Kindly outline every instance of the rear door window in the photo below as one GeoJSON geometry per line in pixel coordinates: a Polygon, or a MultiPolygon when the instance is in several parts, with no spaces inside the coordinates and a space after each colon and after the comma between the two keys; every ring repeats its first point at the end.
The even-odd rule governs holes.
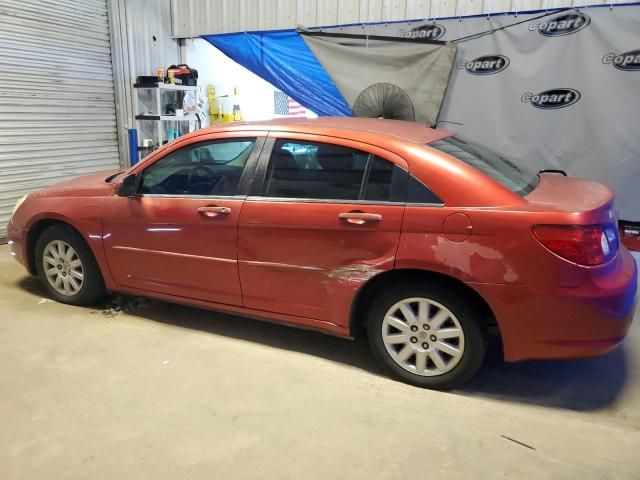
{"type": "Polygon", "coordinates": [[[329,143],[279,139],[274,144],[266,174],[263,195],[267,197],[330,200],[376,201],[385,202],[403,202],[406,197],[406,182],[402,184],[402,179],[406,179],[406,171],[391,162],[363,151],[329,143]]]}

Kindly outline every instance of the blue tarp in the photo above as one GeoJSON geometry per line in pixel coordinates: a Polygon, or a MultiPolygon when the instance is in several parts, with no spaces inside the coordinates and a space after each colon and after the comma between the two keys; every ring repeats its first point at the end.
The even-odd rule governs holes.
{"type": "Polygon", "coordinates": [[[307,108],[321,116],[352,116],[351,109],[325,70],[308,47],[298,32],[291,30],[258,32],[206,35],[202,37],[230,58],[270,83],[307,108]]]}

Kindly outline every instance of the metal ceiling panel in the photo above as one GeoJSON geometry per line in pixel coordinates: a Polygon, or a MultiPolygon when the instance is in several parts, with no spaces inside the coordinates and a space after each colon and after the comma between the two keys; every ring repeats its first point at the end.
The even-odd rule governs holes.
{"type": "MultiPolygon", "coordinates": [[[[172,12],[172,29],[174,37],[183,38],[195,37],[200,35],[232,32],[294,28],[300,25],[308,27],[355,23],[359,23],[474,15],[487,13],[508,12],[574,6],[582,6],[595,3],[588,0],[171,0],[172,12]]],[[[613,1],[612,4],[631,3],[630,1],[613,1]]]]}

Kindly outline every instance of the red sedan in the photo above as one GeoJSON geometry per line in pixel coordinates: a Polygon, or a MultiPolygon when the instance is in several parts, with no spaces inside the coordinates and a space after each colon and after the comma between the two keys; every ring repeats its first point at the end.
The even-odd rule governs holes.
{"type": "Polygon", "coordinates": [[[197,131],[168,144],[125,172],[105,172],[61,183],[26,196],[18,203],[8,227],[12,253],[32,274],[38,274],[50,295],[58,301],[78,305],[94,302],[110,291],[141,295],[280,322],[351,338],[365,328],[374,355],[393,376],[413,384],[433,388],[452,388],[474,375],[485,355],[488,330],[495,329],[501,334],[506,361],[593,356],[609,351],[623,340],[633,316],[636,292],[636,266],[633,258],[619,241],[611,189],[593,181],[532,172],[448,131],[398,121],[355,118],[325,118],[234,124],[197,131]]]}

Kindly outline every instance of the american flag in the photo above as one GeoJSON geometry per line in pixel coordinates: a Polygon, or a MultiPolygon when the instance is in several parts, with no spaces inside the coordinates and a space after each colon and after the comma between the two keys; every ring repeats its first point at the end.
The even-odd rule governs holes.
{"type": "Polygon", "coordinates": [[[306,110],[304,107],[284,93],[279,91],[274,91],[274,111],[275,115],[290,116],[302,117],[306,116],[306,110]]]}

